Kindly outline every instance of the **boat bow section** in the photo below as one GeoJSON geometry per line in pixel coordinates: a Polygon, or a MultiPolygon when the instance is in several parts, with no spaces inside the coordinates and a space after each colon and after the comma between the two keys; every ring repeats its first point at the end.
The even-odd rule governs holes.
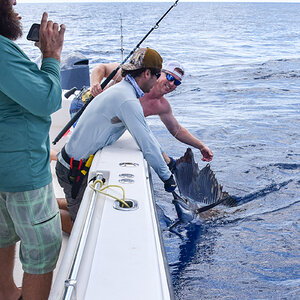
{"type": "MultiPolygon", "coordinates": [[[[98,152],[95,156],[89,175],[90,179],[100,173],[105,179],[104,187],[108,185],[119,185],[125,190],[126,201],[131,208],[125,208],[116,200],[103,194],[96,192],[87,186],[84,197],[57,276],[51,292],[50,299],[92,299],[123,300],[141,299],[145,300],[174,299],[170,282],[169,271],[165,256],[151,188],[151,181],[148,166],[133,138],[126,132],[120,140],[98,152]],[[84,233],[91,209],[90,205],[94,206],[86,239],[84,233]],[[67,285],[71,291],[72,296],[66,296],[67,285]],[[72,274],[77,267],[76,279],[72,274]],[[93,197],[95,201],[93,205],[93,197]]],[[[118,198],[122,198],[122,192],[119,187],[106,188],[104,192],[118,198]]]]}

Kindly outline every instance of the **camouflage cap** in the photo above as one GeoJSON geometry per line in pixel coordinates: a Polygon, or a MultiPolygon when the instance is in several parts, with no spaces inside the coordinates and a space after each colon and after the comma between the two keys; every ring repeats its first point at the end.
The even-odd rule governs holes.
{"type": "Polygon", "coordinates": [[[130,62],[121,66],[122,69],[127,71],[136,70],[144,68],[154,69],[161,70],[162,66],[162,59],[159,53],[156,51],[150,48],[141,48],[137,50],[136,50],[132,56],[130,62]]]}

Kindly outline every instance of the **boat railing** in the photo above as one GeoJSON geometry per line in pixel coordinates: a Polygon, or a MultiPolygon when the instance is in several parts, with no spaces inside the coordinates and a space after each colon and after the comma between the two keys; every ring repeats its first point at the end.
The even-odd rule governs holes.
{"type": "MultiPolygon", "coordinates": [[[[94,191],[89,205],[87,215],[76,250],[70,271],[68,277],[65,281],[65,289],[64,294],[62,300],[71,300],[73,295],[74,290],[76,289],[78,273],[84,252],[92,220],[93,212],[94,212],[97,195],[97,191],[94,191]]],[[[101,173],[96,173],[96,180],[103,180],[103,174],[101,173]]],[[[96,190],[100,188],[100,181],[95,186],[96,190]]]]}

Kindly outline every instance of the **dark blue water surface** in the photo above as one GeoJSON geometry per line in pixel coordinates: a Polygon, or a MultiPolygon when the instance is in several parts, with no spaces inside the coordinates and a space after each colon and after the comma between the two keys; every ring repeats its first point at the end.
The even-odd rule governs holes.
{"type": "MultiPolygon", "coordinates": [[[[186,74],[183,84],[167,97],[172,105],[174,114],[180,123],[210,147],[215,156],[210,165],[224,189],[239,199],[239,206],[232,208],[222,207],[198,219],[195,223],[175,228],[174,232],[164,231],[163,235],[175,291],[176,299],[192,300],[201,299],[300,299],[300,90],[300,4],[274,3],[180,3],[176,6],[142,45],[157,49],[165,59],[178,59],[185,67],[186,74]]],[[[79,51],[89,58],[91,70],[99,62],[121,61],[120,46],[120,13],[122,15],[125,56],[129,53],[164,13],[172,3],[89,3],[53,4],[18,4],[17,9],[23,18],[24,32],[28,32],[31,23],[39,22],[42,11],[47,10],[51,18],[67,26],[64,52],[79,51]]],[[[173,157],[178,158],[185,152],[186,146],[173,138],[163,126],[158,117],[150,117],[149,122],[162,147],[173,157]]],[[[159,179],[154,175],[155,194],[159,208],[162,229],[166,229],[170,219],[177,219],[170,194],[165,193],[159,179]]],[[[39,52],[24,37],[19,44],[32,58],[36,58],[39,52]]],[[[204,167],[199,150],[194,149],[195,157],[200,167],[204,167]]]]}

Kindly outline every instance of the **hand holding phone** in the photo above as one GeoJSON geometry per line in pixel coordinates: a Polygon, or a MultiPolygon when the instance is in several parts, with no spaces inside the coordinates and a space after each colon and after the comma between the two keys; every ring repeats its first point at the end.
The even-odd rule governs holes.
{"type": "Polygon", "coordinates": [[[64,37],[65,30],[66,28],[64,24],[60,25],[60,29],[58,24],[48,20],[48,13],[44,12],[41,20],[41,24],[36,24],[36,23],[32,25],[27,36],[27,39],[35,42],[35,46],[36,46],[40,49],[43,58],[51,57],[57,59],[59,62],[63,45],[64,37]]]}
{"type": "Polygon", "coordinates": [[[34,23],[31,27],[28,33],[27,38],[28,40],[32,41],[39,42],[39,38],[40,24],[34,23]]]}

